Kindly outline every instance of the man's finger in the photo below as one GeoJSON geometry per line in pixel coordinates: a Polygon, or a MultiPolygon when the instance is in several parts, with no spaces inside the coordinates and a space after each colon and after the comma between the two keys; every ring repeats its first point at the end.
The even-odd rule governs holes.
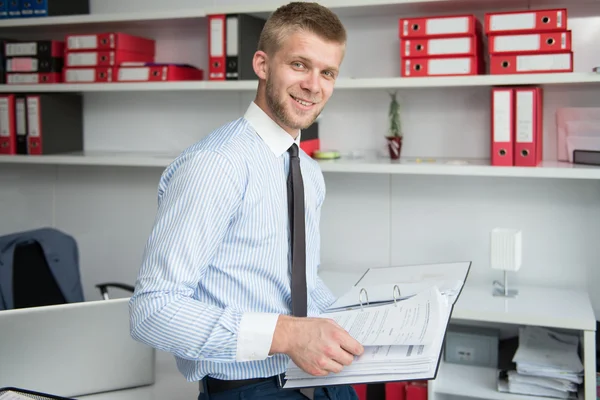
{"type": "Polygon", "coordinates": [[[345,350],[340,348],[333,358],[336,362],[344,366],[349,366],[354,360],[354,355],[350,353],[345,350]]]}
{"type": "Polygon", "coordinates": [[[350,353],[354,355],[361,355],[364,351],[364,349],[362,345],[351,336],[348,333],[341,341],[340,346],[345,350],[350,353]]]}

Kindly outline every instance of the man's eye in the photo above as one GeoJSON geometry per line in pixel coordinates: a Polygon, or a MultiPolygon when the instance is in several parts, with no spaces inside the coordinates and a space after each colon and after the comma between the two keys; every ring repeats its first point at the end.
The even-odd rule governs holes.
{"type": "Polygon", "coordinates": [[[303,64],[298,62],[293,63],[294,66],[298,68],[302,68],[303,66],[303,64]]]}

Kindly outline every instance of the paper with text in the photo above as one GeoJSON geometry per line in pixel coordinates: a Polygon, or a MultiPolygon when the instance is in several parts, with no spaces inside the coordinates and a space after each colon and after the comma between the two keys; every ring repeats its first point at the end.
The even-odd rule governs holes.
{"type": "Polygon", "coordinates": [[[397,345],[422,345],[432,343],[433,338],[446,327],[441,325],[443,318],[449,311],[448,302],[441,294],[438,288],[434,286],[407,299],[398,302],[371,308],[347,310],[323,314],[322,316],[332,319],[347,331],[354,338],[364,346],[397,345]]]}

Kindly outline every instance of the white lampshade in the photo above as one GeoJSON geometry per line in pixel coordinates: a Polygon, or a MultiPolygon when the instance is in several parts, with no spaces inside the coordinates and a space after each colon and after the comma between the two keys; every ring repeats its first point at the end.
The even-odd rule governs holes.
{"type": "Polygon", "coordinates": [[[522,236],[521,231],[517,229],[499,228],[494,228],[491,232],[491,243],[490,260],[491,268],[509,271],[517,271],[520,269],[522,261],[522,236]]]}

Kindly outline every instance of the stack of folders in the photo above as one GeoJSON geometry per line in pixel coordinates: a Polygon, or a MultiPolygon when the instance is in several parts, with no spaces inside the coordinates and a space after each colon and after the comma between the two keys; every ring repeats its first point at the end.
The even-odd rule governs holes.
{"type": "Polygon", "coordinates": [[[578,336],[555,332],[542,327],[527,326],[519,329],[518,346],[512,360],[516,368],[499,369],[498,390],[502,392],[567,399],[575,399],[580,385],[583,381],[584,368],[578,353],[579,341],[578,336]]]}
{"type": "Polygon", "coordinates": [[[499,166],[536,167],[543,161],[543,88],[536,86],[523,86],[521,87],[495,87],[491,89],[491,153],[490,157],[492,166],[499,166]]]}
{"type": "Polygon", "coordinates": [[[460,294],[470,269],[471,262],[452,263],[369,269],[356,285],[336,301],[322,317],[332,319],[345,329],[365,347],[364,353],[339,373],[321,377],[316,377],[306,373],[290,361],[283,388],[313,387],[317,386],[434,379],[437,373],[445,333],[454,305],[460,294]]]}
{"type": "Polygon", "coordinates": [[[568,20],[567,9],[562,8],[558,9],[547,9],[486,13],[485,18],[485,32],[488,38],[488,45],[490,60],[490,74],[513,74],[573,72],[573,57],[571,32],[568,28],[568,20]]]}
{"type": "Polygon", "coordinates": [[[485,73],[486,65],[484,55],[481,23],[473,13],[467,15],[451,15],[409,18],[400,18],[399,24],[400,53],[402,58],[401,67],[401,77],[407,77],[477,75],[485,73]]]}

